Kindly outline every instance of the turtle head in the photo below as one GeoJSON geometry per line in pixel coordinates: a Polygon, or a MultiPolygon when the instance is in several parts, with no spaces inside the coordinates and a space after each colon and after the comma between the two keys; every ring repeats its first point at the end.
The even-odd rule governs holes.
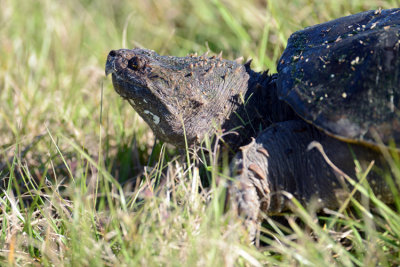
{"type": "Polygon", "coordinates": [[[185,143],[185,134],[189,145],[202,140],[205,134],[213,131],[215,127],[225,123],[242,103],[240,96],[245,94],[248,88],[249,77],[245,66],[232,61],[223,60],[218,57],[194,56],[183,57],[161,56],[153,51],[144,49],[122,49],[111,51],[108,56],[105,69],[106,75],[111,74],[114,88],[121,97],[127,100],[152,129],[158,138],[181,148],[185,143]]]}

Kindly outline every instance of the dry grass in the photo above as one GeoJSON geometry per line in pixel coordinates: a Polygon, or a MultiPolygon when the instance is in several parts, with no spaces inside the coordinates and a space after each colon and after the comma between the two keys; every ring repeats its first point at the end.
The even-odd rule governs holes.
{"type": "MultiPolygon", "coordinates": [[[[400,232],[399,199],[397,205],[389,208],[367,192],[376,209],[373,213],[354,202],[354,208],[332,216],[320,217],[299,207],[298,214],[286,214],[283,226],[270,218],[266,230],[264,249],[257,249],[247,244],[246,234],[233,214],[223,212],[224,187],[215,185],[215,175],[224,171],[225,166],[216,166],[209,157],[182,157],[172,148],[156,144],[153,149],[154,137],[139,116],[113,92],[110,80],[104,79],[104,63],[109,50],[124,47],[144,46],[164,54],[185,55],[193,51],[202,53],[209,49],[214,52],[224,51],[224,57],[232,59],[241,56],[254,58],[253,64],[258,70],[268,68],[273,70],[291,32],[307,26],[364,10],[399,6],[398,1],[305,1],[232,1],[216,0],[104,1],[0,0],[0,139],[0,265],[18,266],[22,265],[93,266],[109,265],[224,266],[241,265],[363,265],[399,265],[400,232]],[[198,191],[203,172],[195,167],[199,161],[206,162],[210,187],[198,191]]],[[[393,156],[393,169],[400,167],[399,159],[393,156]]]]}

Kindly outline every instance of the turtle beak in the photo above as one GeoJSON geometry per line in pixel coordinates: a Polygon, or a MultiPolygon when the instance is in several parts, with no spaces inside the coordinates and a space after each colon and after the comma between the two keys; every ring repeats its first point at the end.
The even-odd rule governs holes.
{"type": "Polygon", "coordinates": [[[110,74],[114,73],[116,71],[115,68],[115,56],[116,54],[114,50],[111,50],[107,58],[107,61],[105,67],[105,75],[108,76],[110,74]]]}

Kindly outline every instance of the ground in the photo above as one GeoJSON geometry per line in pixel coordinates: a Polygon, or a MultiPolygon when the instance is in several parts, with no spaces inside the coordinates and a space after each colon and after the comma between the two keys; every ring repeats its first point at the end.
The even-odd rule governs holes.
{"type": "MultiPolygon", "coordinates": [[[[304,0],[286,1],[163,0],[153,1],[104,1],[0,0],[0,259],[0,265],[18,266],[23,265],[91,266],[114,265],[219,266],[304,265],[387,266],[400,264],[400,197],[392,207],[382,204],[364,187],[358,189],[366,194],[361,203],[351,199],[352,208],[343,207],[338,211],[327,211],[317,216],[312,209],[306,210],[299,206],[296,212],[266,219],[259,248],[249,245],[239,220],[229,211],[224,213],[224,180],[214,178],[227,173],[227,162],[217,162],[215,149],[206,144],[211,153],[194,156],[188,149],[183,157],[171,147],[156,143],[149,129],[131,107],[114,92],[110,79],[104,79],[104,65],[109,49],[146,47],[163,54],[182,56],[194,52],[203,53],[208,50],[217,54],[221,51],[226,59],[251,58],[257,70],[268,69],[275,73],[277,61],[291,33],[302,28],[342,16],[371,9],[397,7],[398,1],[359,0],[315,1],[304,0]],[[205,174],[209,181],[199,181],[205,174]]],[[[387,154],[387,158],[397,176],[386,179],[400,179],[400,158],[387,154]]],[[[363,179],[369,170],[360,170],[358,179],[363,179]]]]}

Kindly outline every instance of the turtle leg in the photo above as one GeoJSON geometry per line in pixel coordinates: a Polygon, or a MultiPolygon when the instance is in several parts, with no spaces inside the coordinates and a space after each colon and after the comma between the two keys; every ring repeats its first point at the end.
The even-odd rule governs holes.
{"type": "MultiPolygon", "coordinates": [[[[368,166],[372,160],[381,161],[381,157],[379,153],[359,145],[351,145],[351,150],[349,144],[328,136],[311,125],[301,120],[295,120],[278,123],[266,129],[254,140],[248,145],[241,148],[240,152],[236,155],[231,165],[231,170],[235,180],[230,185],[229,191],[232,202],[240,215],[244,218],[252,239],[255,237],[257,226],[262,212],[269,214],[277,213],[289,209],[291,202],[287,197],[294,196],[303,204],[309,204],[312,200],[317,208],[338,208],[341,202],[345,200],[349,192],[349,184],[343,179],[343,173],[355,178],[354,154],[359,162],[364,166],[368,166]],[[331,167],[317,149],[307,150],[308,145],[314,141],[320,142],[327,156],[340,170],[331,167]]],[[[373,188],[374,192],[386,197],[383,201],[390,202],[390,189],[382,178],[371,172],[368,179],[373,188]]]]}

